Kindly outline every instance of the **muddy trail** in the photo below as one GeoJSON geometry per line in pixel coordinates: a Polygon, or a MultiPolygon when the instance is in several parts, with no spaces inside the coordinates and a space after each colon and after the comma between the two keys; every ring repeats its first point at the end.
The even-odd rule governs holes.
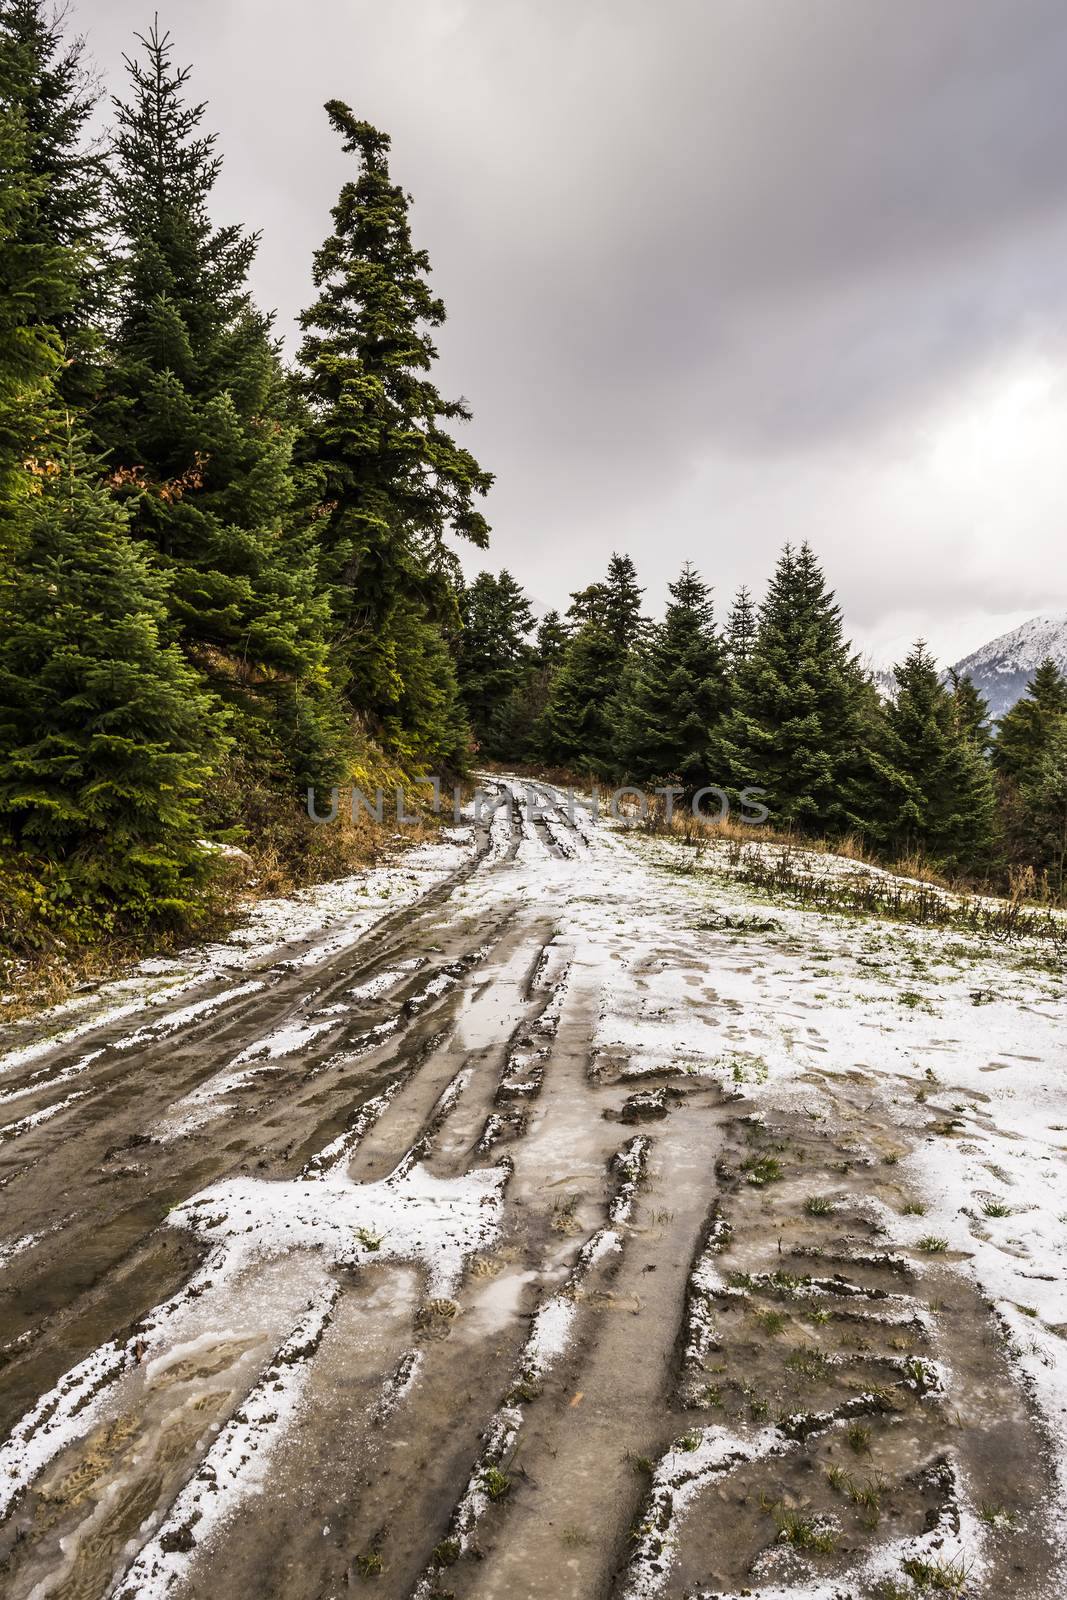
{"type": "Polygon", "coordinates": [[[503,808],[474,828],[449,877],[359,938],[309,939],[128,1017],[106,1017],[64,1044],[24,1030],[0,1072],[0,1530],[0,1591],[12,1600],[219,1596],[325,1600],[364,1590],[397,1600],[763,1595],[893,1597],[946,1593],[1037,1598],[1062,1592],[1050,1508],[1058,1496],[1047,1431],[1008,1358],[1004,1326],[954,1253],[892,1242],[884,1218],[910,1204],[901,1161],[924,1127],[891,1074],[806,1071],[795,1107],[764,1106],[730,1048],[739,1010],[718,993],[719,972],[765,959],[709,925],[686,880],[655,872],[626,842],[539,789],[540,805],[503,808]],[[697,1043],[679,1053],[662,1023],[672,1006],[697,1043]],[[697,1058],[713,1034],[722,1047],[706,1072],[697,1058]]]}

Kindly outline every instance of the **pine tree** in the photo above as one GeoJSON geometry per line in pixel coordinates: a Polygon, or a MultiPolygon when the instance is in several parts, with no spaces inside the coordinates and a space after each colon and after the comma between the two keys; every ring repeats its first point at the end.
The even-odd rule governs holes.
{"type": "Polygon", "coordinates": [[[555,678],[538,728],[538,743],[544,759],[550,764],[589,772],[604,777],[618,770],[615,699],[626,657],[620,653],[618,643],[601,618],[594,617],[583,625],[571,640],[555,678]]]}
{"type": "Polygon", "coordinates": [[[988,754],[992,741],[992,734],[989,713],[989,703],[980,693],[969,676],[958,673],[950,668],[948,677],[951,688],[954,718],[957,729],[972,742],[983,756],[988,754]]]}
{"type": "Polygon", "coordinates": [[[459,639],[458,672],[462,695],[475,737],[485,753],[496,756],[513,753],[496,748],[492,732],[505,707],[519,689],[531,665],[531,650],[526,638],[534,626],[529,601],[511,574],[504,569],[498,577],[487,571],[480,572],[459,598],[464,630],[459,639]]]}
{"type": "Polygon", "coordinates": [[[950,870],[982,873],[990,867],[997,835],[995,792],[990,772],[970,732],[959,724],[952,695],[943,683],[933,659],[920,640],[904,662],[893,669],[898,691],[885,713],[885,744],[874,760],[881,783],[881,813],[877,823],[882,844],[897,854],[920,851],[950,870]]]}
{"type": "Polygon", "coordinates": [[[549,674],[553,673],[562,661],[569,635],[558,613],[554,608],[546,612],[537,628],[534,651],[537,666],[543,671],[549,674]]]}
{"type": "Polygon", "coordinates": [[[631,558],[613,552],[605,579],[573,594],[568,613],[574,630],[558,670],[554,675],[535,738],[545,760],[553,764],[575,767],[603,776],[620,772],[620,730],[623,702],[629,690],[628,657],[646,627],[640,611],[642,593],[631,558]]]}
{"type": "Polygon", "coordinates": [[[84,406],[92,401],[98,389],[108,284],[103,238],[104,159],[99,149],[87,143],[88,128],[98,97],[85,61],[82,39],[65,42],[63,35],[64,14],[47,0],[0,0],[0,90],[5,104],[17,107],[23,121],[25,166],[34,187],[34,204],[23,209],[17,236],[23,249],[47,252],[61,267],[59,284],[50,272],[37,280],[38,300],[30,319],[51,329],[63,353],[56,377],[57,391],[68,404],[84,406]]]}
{"type": "MultiPolygon", "coordinates": [[[[470,418],[465,401],[444,399],[429,375],[437,355],[431,332],[445,320],[444,304],[428,287],[429,257],[411,243],[407,196],[389,177],[389,137],[354,116],[339,100],[325,107],[346,152],[356,157],[358,176],[345,184],[332,214],[335,230],[315,255],[313,274],[319,298],[302,315],[300,391],[309,410],[299,454],[315,487],[322,576],[330,591],[351,702],[382,727],[394,727],[403,698],[422,691],[407,678],[425,669],[425,654],[397,647],[411,619],[410,596],[422,593],[443,595],[442,579],[455,575],[455,561],[444,542],[450,532],[485,547],[489,528],[474,504],[490,487],[492,477],[453,439],[446,426],[470,418]]],[[[422,618],[429,629],[441,620],[431,606],[422,618]]],[[[442,746],[455,738],[442,726],[442,746]]]]}
{"type": "Polygon", "coordinates": [[[53,379],[62,357],[62,344],[55,326],[70,300],[69,262],[61,248],[35,240],[35,214],[45,185],[29,171],[25,115],[5,94],[0,104],[0,339],[0,539],[6,544],[10,537],[9,522],[17,499],[27,488],[21,461],[32,456],[53,379]]]}
{"type": "Polygon", "coordinates": [[[131,532],[153,549],[158,568],[166,574],[173,632],[212,687],[244,720],[244,741],[281,782],[296,788],[328,781],[337,769],[337,717],[328,680],[325,638],[328,610],[317,592],[313,550],[295,520],[290,462],[293,438],[286,384],[267,319],[254,308],[245,281],[258,241],[238,227],[214,228],[207,205],[221,165],[213,136],[199,132],[205,106],[186,100],[189,69],[175,69],[170,37],[154,29],[142,39],[143,59],[126,59],[132,98],[115,102],[118,123],[113,208],[123,243],[115,334],[99,434],[110,454],[112,487],[129,513],[131,532]]]}
{"type": "Polygon", "coordinates": [[[641,634],[644,624],[640,608],[643,591],[638,585],[635,565],[629,556],[614,553],[610,559],[603,589],[603,623],[621,655],[625,655],[636,643],[641,634]]]}
{"type": "Polygon", "coordinates": [[[98,480],[99,464],[91,462],[69,421],[56,438],[44,438],[18,518],[17,559],[0,573],[0,827],[9,846],[33,863],[44,879],[93,906],[107,906],[123,922],[186,908],[205,859],[196,841],[198,797],[207,775],[207,760],[222,740],[222,722],[175,646],[162,645],[163,589],[140,549],[127,538],[125,517],[98,480]]]}
{"type": "Polygon", "coordinates": [[[726,661],[731,675],[736,675],[751,656],[757,636],[757,615],[748,588],[743,585],[738,588],[727,621],[724,641],[726,661]]]}
{"type": "Polygon", "coordinates": [[[1046,658],[1039,666],[1027,686],[1026,694],[999,720],[991,758],[997,771],[1017,784],[1028,783],[1034,778],[1052,739],[1067,715],[1067,681],[1051,658],[1046,658]]]}
{"type": "Polygon", "coordinates": [[[499,760],[542,762],[547,759],[541,743],[542,721],[550,695],[552,683],[565,655],[570,635],[558,612],[550,609],[539,624],[523,677],[494,716],[490,734],[492,748],[499,760]]]}
{"type": "Polygon", "coordinates": [[[1052,726],[1039,757],[1030,768],[1020,786],[1021,822],[1016,843],[1022,845],[1022,858],[1038,872],[1047,876],[1049,892],[1061,902],[1067,892],[1067,715],[1052,726]]]}
{"type": "Polygon", "coordinates": [[[662,623],[652,629],[647,645],[636,654],[632,685],[623,704],[620,743],[622,763],[627,773],[639,782],[673,781],[692,792],[715,781],[716,730],[727,705],[727,676],[722,646],[715,629],[709,590],[688,562],[675,582],[669,585],[670,600],[662,623]]]}
{"type": "Polygon", "coordinates": [[[773,824],[829,833],[854,825],[857,802],[856,748],[864,699],[862,675],[842,632],[841,614],[809,545],[797,551],[786,544],[761,608],[756,641],[733,680],[733,703],[722,724],[716,764],[723,786],[738,791],[750,786],[764,789],[773,824]]]}

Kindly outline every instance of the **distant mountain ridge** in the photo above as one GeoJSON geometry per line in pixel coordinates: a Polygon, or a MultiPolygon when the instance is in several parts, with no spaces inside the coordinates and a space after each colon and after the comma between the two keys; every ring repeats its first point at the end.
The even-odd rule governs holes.
{"type": "Polygon", "coordinates": [[[954,671],[969,676],[989,702],[993,718],[1002,716],[1025,692],[1027,684],[1042,661],[1050,656],[1062,672],[1067,673],[1067,612],[1038,616],[989,642],[954,664],[954,671]]]}
{"type": "MultiPolygon", "coordinates": [[[[1004,715],[1024,694],[1028,683],[1043,660],[1049,656],[1067,677],[1067,612],[1038,616],[988,642],[957,662],[942,674],[943,681],[948,683],[951,671],[970,678],[989,703],[991,718],[996,719],[1004,715]]],[[[896,684],[893,669],[872,666],[868,667],[882,701],[891,701],[896,695],[896,684]]]]}

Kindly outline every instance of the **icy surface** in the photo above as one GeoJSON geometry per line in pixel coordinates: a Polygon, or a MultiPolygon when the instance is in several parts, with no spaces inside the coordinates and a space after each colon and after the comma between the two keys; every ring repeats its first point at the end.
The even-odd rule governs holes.
{"type": "Polygon", "coordinates": [[[467,1257],[490,1246],[499,1226],[502,1191],[508,1175],[505,1167],[478,1168],[457,1179],[437,1178],[416,1163],[376,1183],[356,1185],[339,1166],[328,1170],[319,1178],[292,1182],[236,1179],[216,1184],[174,1210],[168,1219],[174,1227],[187,1227],[203,1240],[224,1249],[223,1275],[232,1276],[259,1260],[285,1256],[295,1250],[314,1250],[330,1265],[360,1265],[388,1260],[415,1260],[426,1268],[431,1294],[445,1296],[454,1288],[467,1257]]]}

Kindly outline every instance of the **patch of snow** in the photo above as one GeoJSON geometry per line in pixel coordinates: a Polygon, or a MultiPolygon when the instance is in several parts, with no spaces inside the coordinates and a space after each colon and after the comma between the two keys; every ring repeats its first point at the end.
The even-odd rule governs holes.
{"type": "Polygon", "coordinates": [[[88,1090],[79,1090],[59,1101],[51,1104],[12,1123],[0,1127],[0,1142],[16,1138],[46,1122],[85,1096],[88,1090]]]}
{"type": "Polygon", "coordinates": [[[69,1066],[51,1076],[47,1068],[39,1070],[24,1086],[0,1096],[0,1106],[10,1103],[46,1088],[50,1090],[58,1087],[79,1075],[95,1060],[105,1053],[102,1048],[87,1053],[69,1066]]]}
{"type": "Polygon", "coordinates": [[[224,1249],[226,1277],[244,1271],[257,1260],[282,1257],[295,1250],[313,1250],[333,1266],[365,1265],[383,1261],[417,1261],[426,1268],[431,1296],[446,1297],[458,1281],[467,1257],[488,1247],[497,1235],[507,1167],[479,1168],[459,1178],[436,1178],[418,1163],[375,1183],[359,1185],[339,1174],[328,1185],[314,1180],[279,1182],[240,1178],[213,1185],[170,1213],[169,1224],[190,1229],[199,1239],[224,1249]]]}
{"type": "Polygon", "coordinates": [[[272,1454],[296,1417],[309,1373],[309,1361],[324,1332],[340,1290],[335,1285],[323,1294],[277,1351],[263,1377],[224,1426],[193,1477],[183,1487],[157,1531],[112,1589],[110,1594],[138,1600],[161,1600],[183,1581],[199,1549],[208,1544],[239,1510],[243,1500],[262,1489],[267,1479],[272,1454]]]}

